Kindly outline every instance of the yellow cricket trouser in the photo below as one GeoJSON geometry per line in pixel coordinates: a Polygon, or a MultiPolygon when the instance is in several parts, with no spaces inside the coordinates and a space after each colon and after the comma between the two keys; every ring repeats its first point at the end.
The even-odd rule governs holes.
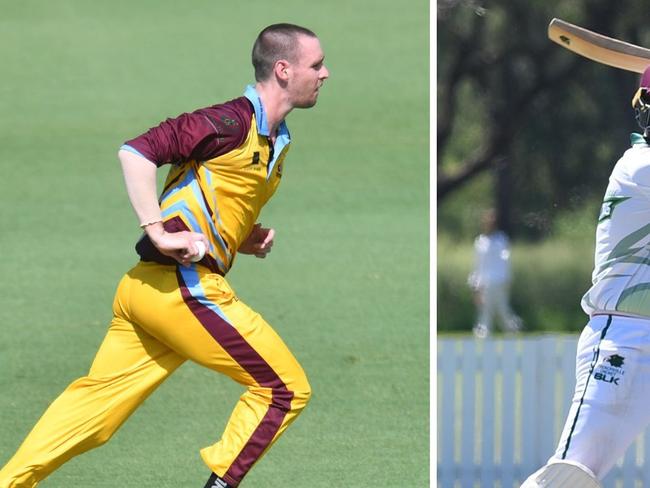
{"type": "Polygon", "coordinates": [[[70,458],[105,443],[147,396],[187,359],[229,376],[246,387],[229,420],[222,437],[217,443],[201,450],[201,456],[210,469],[233,486],[237,486],[245,475],[305,406],[310,396],[310,386],[300,365],[280,338],[261,316],[239,301],[224,278],[200,266],[180,267],[141,262],[126,274],[119,284],[113,306],[114,318],[87,376],[74,381],[48,408],[11,460],[0,471],[0,488],[32,487],[70,458]]]}

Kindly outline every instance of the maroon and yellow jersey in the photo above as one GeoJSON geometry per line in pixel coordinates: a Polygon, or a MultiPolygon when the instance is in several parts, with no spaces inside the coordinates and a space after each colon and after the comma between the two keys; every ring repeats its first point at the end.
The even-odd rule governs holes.
{"type": "MultiPolygon", "coordinates": [[[[222,104],[205,108],[170,119],[127,142],[121,148],[138,153],[157,165],[172,164],[160,200],[165,230],[172,232],[187,230],[203,233],[211,243],[201,263],[223,276],[230,268],[239,246],[251,231],[263,206],[275,192],[282,176],[283,162],[291,142],[290,135],[284,121],[278,128],[275,144],[271,142],[264,108],[253,85],[247,87],[244,96],[222,104]]],[[[172,258],[162,255],[145,234],[135,247],[142,260],[171,264],[176,263],[172,258]]]]}

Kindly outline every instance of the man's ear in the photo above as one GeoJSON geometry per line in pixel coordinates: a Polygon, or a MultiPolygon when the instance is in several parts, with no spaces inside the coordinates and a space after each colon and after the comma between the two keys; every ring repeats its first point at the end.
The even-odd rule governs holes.
{"type": "Polygon", "coordinates": [[[276,77],[280,80],[285,82],[288,80],[290,69],[290,65],[288,61],[284,60],[277,60],[274,66],[274,70],[276,77]]]}

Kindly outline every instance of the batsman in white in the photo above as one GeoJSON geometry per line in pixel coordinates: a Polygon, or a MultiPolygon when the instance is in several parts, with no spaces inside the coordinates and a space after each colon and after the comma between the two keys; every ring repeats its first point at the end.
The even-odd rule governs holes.
{"type": "Polygon", "coordinates": [[[590,318],[580,337],[577,348],[575,392],[557,450],[546,465],[527,479],[521,488],[552,487],[596,487],[637,436],[650,422],[650,66],[643,73],[639,88],[632,101],[643,134],[631,134],[631,146],[616,164],[611,174],[598,221],[596,237],[595,266],[592,277],[593,285],[583,297],[581,305],[590,318]]]}

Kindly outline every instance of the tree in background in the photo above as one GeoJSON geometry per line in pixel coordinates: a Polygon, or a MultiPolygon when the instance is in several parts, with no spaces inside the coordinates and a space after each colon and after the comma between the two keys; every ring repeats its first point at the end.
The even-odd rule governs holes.
{"type": "Polygon", "coordinates": [[[538,239],[548,234],[557,215],[588,205],[596,212],[611,166],[628,144],[628,134],[636,129],[630,102],[639,76],[592,62],[569,52],[547,39],[547,24],[555,16],[598,32],[637,44],[650,46],[650,36],[640,34],[648,29],[641,20],[645,18],[642,2],[581,0],[569,2],[534,0],[444,0],[437,3],[437,188],[439,233],[454,229],[454,220],[464,218],[450,209],[455,197],[462,198],[465,208],[480,200],[476,192],[462,193],[479,176],[490,173],[493,179],[485,199],[497,208],[501,227],[515,236],[538,239]]]}

